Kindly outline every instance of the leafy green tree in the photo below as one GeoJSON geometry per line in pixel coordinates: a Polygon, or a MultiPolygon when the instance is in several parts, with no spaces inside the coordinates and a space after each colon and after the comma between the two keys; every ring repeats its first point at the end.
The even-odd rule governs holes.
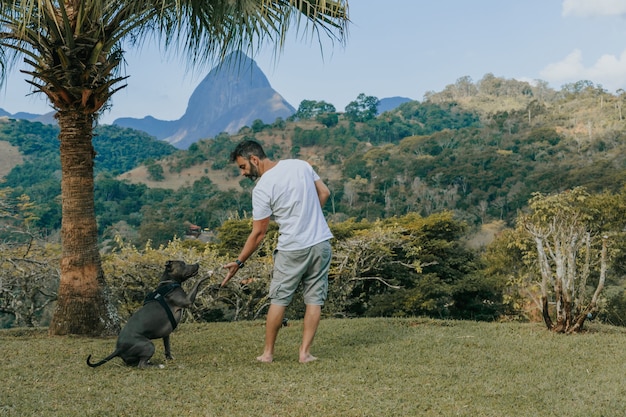
{"type": "MultiPolygon", "coordinates": [[[[215,246],[220,255],[229,256],[236,256],[238,251],[244,244],[250,232],[252,225],[252,219],[244,219],[232,218],[223,222],[221,226],[217,228],[218,237],[218,241],[215,246]]],[[[278,227],[275,223],[271,222],[266,235],[265,243],[255,254],[259,256],[272,256],[273,247],[268,250],[265,244],[271,244],[277,236],[278,227]]]]}
{"type": "Polygon", "coordinates": [[[465,110],[454,101],[450,101],[442,103],[434,103],[429,101],[421,103],[416,101],[413,101],[401,104],[398,108],[399,112],[405,120],[411,120],[412,122],[408,127],[411,131],[412,135],[426,135],[446,129],[461,129],[465,127],[476,127],[480,125],[478,114],[465,110]]]}
{"type": "Polygon", "coordinates": [[[121,181],[114,178],[109,174],[101,174],[96,177],[94,192],[94,196],[96,207],[98,226],[99,230],[104,233],[107,227],[123,219],[127,223],[138,228],[141,219],[138,215],[141,211],[143,205],[151,202],[147,196],[149,190],[147,186],[143,184],[132,184],[126,181],[121,181]]]}
{"type": "Polygon", "coordinates": [[[367,96],[363,93],[360,93],[355,100],[349,103],[345,108],[345,117],[349,120],[356,122],[364,122],[376,118],[379,99],[373,96],[367,96]]]}
{"type": "MultiPolygon", "coordinates": [[[[157,160],[172,154],[178,150],[175,147],[165,142],[157,140],[153,137],[143,132],[114,125],[96,126],[93,142],[96,153],[94,171],[97,173],[106,171],[116,175],[129,171],[137,166],[146,159],[150,158],[157,160]]],[[[55,139],[55,145],[59,142],[55,139]]]]}
{"type": "Polygon", "coordinates": [[[286,126],[286,122],[283,118],[279,117],[277,117],[271,126],[272,128],[280,130],[284,130],[286,126]]]}
{"type": "Polygon", "coordinates": [[[333,313],[351,316],[401,316],[422,315],[468,319],[493,320],[502,315],[502,285],[494,286],[494,281],[483,279],[478,273],[478,264],[473,253],[459,242],[466,229],[465,223],[453,219],[449,211],[424,218],[414,213],[370,223],[349,221],[344,224],[333,225],[333,230],[340,238],[334,243],[334,257],[330,274],[331,282],[328,307],[333,313]]]}
{"type": "Polygon", "coordinates": [[[626,290],[624,290],[623,286],[617,286],[610,289],[608,287],[606,293],[607,302],[606,311],[601,313],[603,321],[616,326],[626,326],[626,290]]]}
{"type": "Polygon", "coordinates": [[[332,127],[337,125],[339,121],[339,117],[338,113],[334,112],[329,112],[327,113],[322,113],[317,115],[315,119],[320,123],[321,123],[327,127],[332,127]]]}
{"type": "Polygon", "coordinates": [[[164,176],[164,172],[163,168],[161,164],[155,163],[155,161],[152,161],[146,165],[148,173],[148,178],[153,181],[163,181],[165,177],[164,176]]]}
{"type": "Polygon", "coordinates": [[[364,127],[359,133],[359,138],[363,141],[378,145],[378,144],[397,143],[404,138],[413,135],[416,129],[413,123],[408,123],[401,117],[395,113],[387,112],[382,115],[368,121],[364,127]]]}
{"type": "Polygon", "coordinates": [[[313,100],[302,100],[298,108],[292,117],[293,119],[300,120],[307,120],[313,118],[315,114],[315,106],[317,102],[313,100]]]}
{"type": "Polygon", "coordinates": [[[488,282],[495,282],[496,286],[502,288],[502,301],[507,307],[504,313],[511,319],[518,319],[536,321],[543,318],[535,313],[542,304],[537,300],[540,296],[539,288],[536,282],[536,273],[533,266],[524,261],[523,252],[519,243],[528,238],[524,234],[520,235],[515,229],[510,228],[502,231],[485,249],[481,254],[481,272],[488,282]]]}
{"type": "Polygon", "coordinates": [[[300,104],[296,112],[293,116],[293,119],[300,120],[307,120],[314,119],[321,115],[336,112],[335,106],[331,104],[324,101],[303,100],[300,104]]]}
{"type": "Polygon", "coordinates": [[[139,237],[142,242],[149,242],[156,247],[165,246],[171,241],[175,239],[184,237],[187,228],[185,222],[181,220],[171,220],[167,222],[163,222],[162,219],[154,217],[154,215],[145,215],[143,220],[139,228],[139,237]]]}
{"type": "Polygon", "coordinates": [[[270,125],[265,124],[261,119],[255,119],[252,124],[251,128],[254,133],[256,133],[260,132],[270,125]]]}
{"type": "Polygon", "coordinates": [[[328,136],[328,132],[324,130],[318,129],[311,130],[309,129],[304,129],[298,126],[294,130],[293,138],[292,140],[293,146],[303,147],[320,146],[324,145],[328,136]]]}
{"type": "MultiPolygon", "coordinates": [[[[396,258],[396,250],[405,243],[398,229],[383,227],[380,221],[375,223],[360,223],[360,227],[342,239],[334,242],[333,251],[333,258],[329,275],[330,283],[328,301],[325,308],[329,310],[334,314],[348,316],[364,316],[371,308],[372,299],[378,294],[386,294],[388,290],[395,296],[400,288],[399,281],[400,277],[406,278],[415,274],[415,266],[396,258]]],[[[335,225],[334,228],[345,229],[343,225],[335,225]]],[[[348,221],[349,228],[353,226],[354,222],[348,221]]]]}
{"type": "Polygon", "coordinates": [[[97,335],[116,332],[118,319],[109,315],[105,284],[97,241],[98,236],[93,193],[94,151],[92,141],[94,125],[114,94],[125,86],[125,76],[119,74],[124,56],[124,47],[139,45],[148,35],[164,41],[164,47],[182,51],[194,63],[215,59],[218,63],[230,52],[244,48],[254,51],[268,40],[274,42],[279,51],[290,24],[304,22],[311,25],[314,33],[321,31],[342,38],[347,20],[347,0],[302,2],[290,0],[203,1],[119,1],[89,0],[85,1],[19,0],[0,3],[0,64],[4,70],[23,57],[28,69],[22,71],[32,77],[29,81],[36,93],[45,93],[55,111],[60,131],[59,135],[62,172],[62,192],[63,218],[61,233],[63,249],[58,303],[50,328],[50,334],[86,334],[97,335]]]}

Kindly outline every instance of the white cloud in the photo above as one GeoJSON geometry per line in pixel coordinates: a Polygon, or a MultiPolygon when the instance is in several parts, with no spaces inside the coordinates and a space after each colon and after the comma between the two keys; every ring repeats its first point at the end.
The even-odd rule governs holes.
{"type": "Polygon", "coordinates": [[[542,79],[551,83],[563,83],[574,82],[582,80],[589,80],[596,84],[602,85],[602,87],[611,92],[621,88],[626,90],[626,50],[623,51],[619,57],[612,55],[602,55],[591,67],[585,67],[583,60],[583,53],[579,50],[574,50],[561,61],[549,65],[540,72],[542,79]]]}
{"type": "Polygon", "coordinates": [[[584,67],[582,63],[582,53],[580,50],[576,49],[561,61],[556,63],[550,64],[540,72],[540,75],[549,81],[554,80],[568,80],[577,77],[584,72],[584,67]]]}
{"type": "Polygon", "coordinates": [[[562,7],[562,12],[563,16],[593,17],[598,16],[626,16],[626,0],[563,0],[562,7]]]}

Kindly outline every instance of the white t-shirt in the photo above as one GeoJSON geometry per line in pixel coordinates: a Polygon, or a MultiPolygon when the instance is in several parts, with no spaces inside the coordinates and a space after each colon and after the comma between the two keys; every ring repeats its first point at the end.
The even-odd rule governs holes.
{"type": "Polygon", "coordinates": [[[261,220],[273,215],[275,220],[279,227],[278,250],[289,251],[307,248],[332,238],[332,234],[324,217],[314,182],[321,179],[307,162],[295,159],[280,160],[275,166],[264,173],[259,179],[252,193],[253,220],[261,220]]]}

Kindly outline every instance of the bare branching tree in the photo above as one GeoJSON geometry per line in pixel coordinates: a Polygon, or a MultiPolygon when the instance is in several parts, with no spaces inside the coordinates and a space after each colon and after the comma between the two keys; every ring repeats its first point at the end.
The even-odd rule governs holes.
{"type": "Polygon", "coordinates": [[[548,329],[562,333],[570,333],[582,330],[585,320],[598,311],[598,300],[606,281],[608,236],[595,228],[598,223],[593,220],[601,213],[596,212],[585,204],[589,196],[581,187],[553,196],[547,196],[537,193],[530,202],[530,213],[522,215],[518,218],[518,227],[525,231],[532,241],[534,248],[534,258],[541,277],[541,306],[543,319],[548,329]],[[554,312],[550,307],[552,302],[554,306],[554,312]]]}

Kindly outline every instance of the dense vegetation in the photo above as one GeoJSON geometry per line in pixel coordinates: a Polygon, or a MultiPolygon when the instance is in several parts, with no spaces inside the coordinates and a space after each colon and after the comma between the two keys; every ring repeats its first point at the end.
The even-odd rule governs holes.
{"type": "MultiPolygon", "coordinates": [[[[504,80],[488,75],[477,83],[461,79],[440,93],[430,93],[424,102],[410,102],[379,116],[371,113],[371,97],[360,95],[351,107],[357,115],[343,116],[329,127],[318,121],[335,107],[323,102],[304,101],[293,119],[266,125],[259,121],[237,135],[222,135],[195,143],[186,151],[174,152],[174,148],[138,132],[113,126],[99,126],[94,143],[98,155],[96,166],[96,200],[100,234],[105,236],[112,225],[124,222],[135,230],[134,243],[142,244],[148,240],[163,243],[185,230],[185,221],[213,230],[232,215],[242,215],[249,210],[246,181],[237,190],[217,187],[208,175],[179,190],[157,189],[118,180],[116,176],[144,162],[155,181],[194,165],[209,163],[212,169],[230,173],[234,169],[228,162],[228,152],[243,136],[264,142],[273,157],[300,157],[315,154],[314,163],[322,176],[339,173],[326,180],[334,193],[327,213],[339,221],[349,218],[374,220],[416,212],[424,215],[448,209],[470,224],[482,224],[498,218],[512,225],[518,210],[524,207],[533,192],[552,193],[583,185],[591,192],[618,191],[624,183],[625,130],[621,109],[622,96],[615,96],[588,82],[565,86],[558,92],[512,80],[504,80]]],[[[0,124],[0,138],[18,146],[27,159],[25,163],[14,168],[3,185],[13,189],[16,196],[26,192],[39,206],[37,227],[47,230],[58,229],[60,215],[56,197],[59,193],[59,165],[56,127],[22,121],[0,124]]]]}
{"type": "MultiPolygon", "coordinates": [[[[600,195],[594,204],[602,209],[593,233],[612,233],[610,271],[600,317],[617,324],[624,324],[626,300],[622,285],[623,222],[617,220],[623,207],[626,145],[622,106],[625,94],[611,94],[587,80],[565,86],[557,92],[539,82],[535,85],[488,75],[476,83],[465,76],[439,93],[427,93],[423,102],[408,102],[391,111],[376,116],[376,98],[362,94],[340,114],[326,102],[303,101],[294,116],[268,125],[258,121],[234,135],[223,134],[195,143],[185,152],[134,131],[113,126],[99,126],[94,143],[97,153],[95,196],[97,216],[104,249],[108,251],[128,247],[157,247],[188,233],[190,224],[202,226],[204,242],[191,241],[202,253],[215,252],[215,264],[236,254],[247,234],[251,183],[247,180],[236,181],[237,171],[228,159],[229,152],[241,138],[253,138],[263,143],[271,158],[301,157],[312,162],[333,192],[325,209],[337,239],[334,244],[337,262],[333,270],[334,284],[327,313],[342,316],[392,315],[490,319],[502,317],[525,318],[532,316],[528,287],[533,285],[533,255],[517,222],[520,210],[526,210],[533,193],[554,194],[581,186],[592,195],[600,195]],[[118,175],[144,163],[151,180],[158,183],[193,167],[204,167],[201,174],[180,188],[161,188],[119,179],[118,175]],[[489,238],[470,245],[480,229],[495,225],[506,230],[484,251],[489,238]],[[231,179],[226,184],[217,179],[231,179]]],[[[21,121],[0,123],[0,139],[19,147],[27,162],[12,169],[2,185],[7,202],[27,198],[30,206],[22,214],[30,232],[53,235],[60,225],[57,128],[21,121]]],[[[240,287],[201,314],[212,320],[253,318],[262,312],[267,281],[263,278],[240,287]]],[[[250,276],[262,278],[271,249],[258,251],[259,270],[251,268],[250,276]]],[[[598,282],[598,272],[589,272],[589,286],[598,282]]],[[[129,303],[136,302],[128,294],[118,294],[129,303]]]]}
{"type": "MultiPolygon", "coordinates": [[[[37,204],[36,215],[39,219],[32,225],[49,233],[59,230],[61,220],[60,197],[60,178],[61,172],[58,137],[59,130],[56,126],[19,120],[0,123],[0,139],[18,147],[25,158],[25,162],[13,168],[1,185],[12,190],[14,196],[26,194],[37,204]]],[[[94,173],[100,178],[96,199],[99,212],[106,216],[100,224],[102,230],[106,228],[108,215],[112,212],[117,222],[122,212],[127,216],[140,209],[140,201],[134,199],[139,195],[144,195],[146,187],[135,187],[116,181],[114,186],[108,180],[116,175],[123,173],[152,158],[160,158],[173,154],[176,150],[173,146],[156,140],[145,133],[115,126],[101,126],[95,129],[94,148],[96,152],[94,173]],[[119,210],[106,203],[114,199],[119,210]]]]}

